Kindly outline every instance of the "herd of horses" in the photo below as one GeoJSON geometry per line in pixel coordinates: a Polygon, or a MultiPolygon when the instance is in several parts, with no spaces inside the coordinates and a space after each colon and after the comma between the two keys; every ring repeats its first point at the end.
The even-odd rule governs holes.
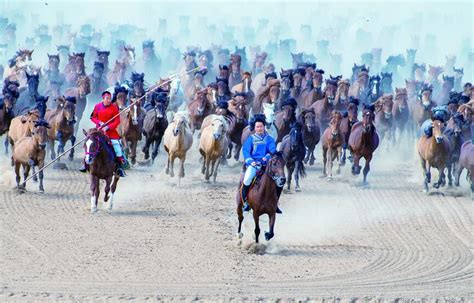
{"type": "MultiPolygon", "coordinates": [[[[52,159],[64,153],[67,142],[75,146],[79,121],[88,118],[90,105],[99,101],[101,92],[109,88],[121,110],[119,130],[125,151],[132,164],[137,164],[137,148],[143,140],[142,151],[145,159],[155,160],[161,143],[167,155],[166,174],[174,177],[174,160],[179,159],[178,183],[185,175],[185,161],[197,137],[203,179],[216,181],[219,169],[232,157],[239,162],[241,146],[252,133],[248,125],[251,117],[257,114],[265,114],[267,132],[274,137],[278,145],[278,151],[261,171],[250,192],[248,198],[256,225],[255,234],[257,243],[260,231],[258,222],[261,214],[269,214],[271,230],[264,235],[267,240],[272,238],[278,200],[284,185],[289,192],[294,178],[294,190],[301,191],[299,180],[306,176],[306,167],[315,165],[315,150],[320,142],[323,158],[323,175],[333,180],[333,164],[337,162],[336,174],[340,172],[348,159],[351,163],[351,173],[356,176],[362,172],[365,187],[375,151],[381,146],[397,150],[403,140],[416,142],[424,177],[423,189],[428,192],[432,167],[439,170],[439,180],[433,185],[436,189],[445,185],[447,175],[449,185],[459,185],[462,170],[467,169],[474,195],[474,148],[471,140],[472,135],[474,88],[466,83],[462,92],[453,91],[455,77],[441,76],[442,68],[430,66],[427,79],[419,79],[425,74],[420,65],[414,65],[414,79],[405,81],[405,87],[392,88],[391,73],[370,74],[370,67],[354,64],[351,79],[330,75],[315,64],[293,57],[294,67],[277,72],[272,64],[265,64],[266,56],[256,56],[252,69],[245,56],[245,47],[228,56],[228,64],[199,69],[194,49],[184,53],[182,62],[177,62],[179,77],[159,79],[155,84],[145,83],[145,74],[134,71],[134,47],[125,46],[113,68],[109,69],[108,52],[98,51],[93,73],[85,74],[84,53],[72,53],[63,71],[59,70],[59,55],[48,55],[49,64],[44,73],[30,64],[33,51],[20,49],[11,61],[3,84],[0,114],[0,135],[5,134],[5,150],[11,148],[18,189],[25,190],[25,182],[21,183],[19,167],[23,167],[25,181],[31,169],[39,168],[39,189],[43,192],[43,170],[48,145],[52,159]],[[433,118],[431,109],[444,104],[448,104],[449,116],[447,121],[433,118]],[[420,128],[425,121],[432,119],[432,136],[421,135],[420,128]]],[[[84,131],[85,160],[91,167],[91,212],[97,211],[100,178],[106,180],[104,203],[112,210],[113,198],[119,177],[115,174],[113,152],[106,136],[96,129],[84,131]]],[[[240,234],[243,217],[240,193],[236,195],[240,234]]],[[[69,160],[74,159],[74,147],[69,152],[69,160]]]]}

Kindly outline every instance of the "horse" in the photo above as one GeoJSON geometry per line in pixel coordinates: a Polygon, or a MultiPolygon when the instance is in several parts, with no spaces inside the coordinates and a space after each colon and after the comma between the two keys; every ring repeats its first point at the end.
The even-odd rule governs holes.
{"type": "Polygon", "coordinates": [[[242,81],[241,66],[241,62],[242,58],[241,55],[237,54],[231,54],[230,58],[229,75],[228,81],[229,85],[229,87],[233,87],[242,81]]]}
{"type": "Polygon", "coordinates": [[[296,109],[294,106],[290,105],[284,105],[281,109],[281,111],[275,114],[275,125],[277,129],[277,136],[276,140],[275,140],[277,144],[282,141],[283,137],[285,137],[290,131],[291,125],[296,122],[296,109]]]}
{"type": "Polygon", "coordinates": [[[369,69],[365,64],[361,65],[354,64],[352,68],[352,75],[350,81],[351,85],[353,85],[357,82],[359,82],[361,72],[364,71],[368,74],[369,70],[369,69]]]}
{"type": "Polygon", "coordinates": [[[433,95],[433,99],[438,101],[438,97],[441,89],[441,84],[439,78],[439,74],[440,76],[443,71],[443,67],[439,66],[435,66],[429,65],[428,68],[428,77],[427,82],[431,87],[432,85],[433,95]]]}
{"type": "Polygon", "coordinates": [[[214,105],[208,100],[207,93],[207,89],[198,91],[195,95],[193,100],[188,104],[188,109],[190,129],[193,135],[196,129],[201,129],[202,121],[203,123],[204,118],[210,114],[214,111],[214,105]]]}
{"type": "Polygon", "coordinates": [[[322,142],[323,162],[324,166],[323,171],[324,176],[326,176],[328,181],[332,180],[332,173],[333,161],[337,159],[338,163],[337,174],[341,173],[340,172],[342,153],[342,149],[345,142],[344,134],[341,130],[341,124],[343,117],[340,111],[334,110],[331,114],[331,119],[329,125],[325,130],[322,135],[322,142]]]}
{"type": "Polygon", "coordinates": [[[197,71],[194,73],[193,84],[194,85],[189,85],[184,93],[185,95],[187,100],[192,100],[197,92],[205,88],[204,80],[205,71],[204,73],[197,71]]]}
{"type": "Polygon", "coordinates": [[[15,116],[23,115],[25,113],[29,110],[34,108],[36,104],[36,99],[39,95],[38,89],[40,81],[38,73],[30,74],[26,72],[27,82],[27,90],[23,91],[19,96],[15,104],[14,110],[15,116]]]}
{"type": "Polygon", "coordinates": [[[428,185],[431,181],[431,167],[437,168],[439,173],[439,179],[433,186],[435,189],[445,185],[445,175],[444,170],[449,163],[450,157],[450,153],[452,148],[449,140],[443,132],[444,122],[432,118],[432,136],[428,138],[424,134],[420,137],[417,143],[417,148],[420,159],[420,163],[423,171],[424,181],[424,192],[428,193],[428,185]]]}
{"type": "Polygon", "coordinates": [[[321,129],[325,129],[328,125],[331,113],[334,108],[334,103],[337,87],[337,80],[327,79],[325,88],[324,93],[324,97],[316,102],[309,107],[313,108],[316,115],[316,118],[319,122],[321,129]]]}
{"type": "Polygon", "coordinates": [[[130,75],[135,64],[136,60],[135,52],[135,48],[129,45],[125,45],[122,50],[118,60],[119,60],[125,64],[125,75],[126,77],[130,75]]]}
{"type": "MultiPolygon", "coordinates": [[[[145,95],[144,80],[145,73],[138,73],[132,72],[130,80],[131,80],[131,85],[132,87],[130,93],[129,91],[130,98],[132,102],[136,99],[142,98],[141,100],[141,104],[140,104],[143,108],[146,99],[141,97],[145,95]]],[[[151,97],[155,96],[154,95],[153,93],[150,97],[151,97]]]]}
{"type": "MultiPolygon", "coordinates": [[[[31,136],[31,134],[34,128],[35,123],[39,120],[39,110],[32,110],[34,111],[29,111],[25,114],[21,116],[17,116],[12,119],[8,132],[7,137],[8,141],[11,146],[13,152],[14,146],[17,141],[23,137],[27,136],[31,136]]],[[[13,158],[12,160],[12,166],[13,164],[13,158]]]]}
{"type": "Polygon", "coordinates": [[[309,165],[314,165],[315,158],[314,154],[315,146],[319,143],[320,139],[320,127],[315,114],[313,108],[308,109],[302,108],[299,115],[298,120],[298,124],[302,125],[302,129],[303,141],[306,148],[306,155],[304,160],[304,164],[307,164],[309,160],[309,165]]]}
{"type": "Polygon", "coordinates": [[[228,124],[225,118],[219,115],[210,115],[211,124],[202,129],[199,145],[199,151],[203,159],[201,173],[204,174],[207,181],[213,176],[213,181],[215,184],[219,165],[222,157],[224,156],[229,146],[229,142],[227,134],[228,130],[228,124]]]}
{"type": "Polygon", "coordinates": [[[291,69],[287,70],[281,69],[280,76],[280,84],[281,84],[279,100],[277,107],[277,111],[281,109],[281,104],[285,102],[287,99],[291,97],[291,93],[293,86],[293,74],[291,69]]]}
{"type": "MultiPolygon", "coordinates": [[[[261,175],[251,187],[248,192],[247,199],[249,206],[252,208],[255,227],[254,231],[256,244],[259,242],[260,227],[259,226],[259,219],[262,214],[267,214],[269,217],[269,231],[265,233],[265,239],[268,241],[274,237],[274,227],[276,216],[276,212],[281,190],[284,186],[286,181],[284,169],[286,163],[280,152],[276,152],[268,162],[261,175]]],[[[244,218],[242,209],[243,203],[240,190],[244,174],[242,173],[238,191],[236,195],[237,213],[239,222],[237,231],[239,238],[243,237],[241,230],[242,223],[244,218]]]]}
{"type": "MultiPolygon", "coordinates": [[[[351,97],[347,107],[347,111],[343,112],[343,117],[341,123],[341,131],[344,138],[344,142],[342,148],[343,152],[341,160],[341,166],[345,166],[346,156],[348,145],[349,139],[353,125],[358,122],[358,106],[359,102],[351,97]]],[[[352,155],[349,155],[349,161],[353,159],[352,155]]]]}
{"type": "Polygon", "coordinates": [[[233,123],[233,127],[229,128],[228,136],[230,141],[228,158],[230,158],[232,153],[232,149],[234,149],[234,157],[235,161],[239,160],[240,151],[242,146],[241,140],[243,131],[248,124],[248,112],[247,108],[248,104],[247,94],[237,93],[233,97],[229,102],[229,110],[235,117],[235,122],[233,123]]]}
{"type": "Polygon", "coordinates": [[[102,62],[95,62],[94,65],[93,73],[88,76],[91,81],[91,90],[92,96],[93,96],[97,97],[102,95],[101,94],[107,87],[107,80],[105,74],[105,68],[102,62]]]}
{"type": "MultiPolygon", "coordinates": [[[[311,72],[311,85],[304,88],[301,92],[298,99],[298,103],[299,107],[303,107],[308,108],[318,101],[324,98],[324,91],[322,90],[323,78],[324,70],[318,69],[311,72]]],[[[326,85],[328,82],[326,79],[326,85]]]]}
{"type": "Polygon", "coordinates": [[[298,101],[300,99],[300,95],[302,91],[302,84],[304,77],[304,69],[300,68],[298,68],[293,70],[292,74],[293,82],[293,86],[291,90],[291,97],[295,98],[298,101]]]}
{"type": "Polygon", "coordinates": [[[278,101],[280,92],[280,81],[276,79],[272,80],[268,80],[267,85],[259,94],[258,93],[254,101],[252,109],[252,114],[254,115],[260,113],[262,113],[263,109],[263,104],[265,103],[274,104],[278,101]]]}
{"type": "Polygon", "coordinates": [[[380,88],[381,94],[391,94],[393,93],[392,82],[393,81],[392,78],[393,73],[387,73],[381,72],[380,84],[380,88]]]}
{"type": "Polygon", "coordinates": [[[390,144],[392,140],[393,120],[392,112],[393,110],[393,94],[385,94],[379,98],[374,104],[375,108],[375,125],[377,128],[379,136],[381,142],[385,137],[387,135],[388,144],[390,144]]]}
{"type": "Polygon", "coordinates": [[[124,149],[125,154],[130,157],[132,165],[136,163],[136,152],[138,143],[142,137],[143,122],[144,111],[141,107],[140,102],[136,102],[123,112],[121,112],[120,123],[117,130],[121,138],[124,149]]]}
{"type": "MultiPolygon", "coordinates": [[[[81,121],[82,117],[87,104],[87,96],[91,91],[90,78],[84,75],[77,78],[76,85],[75,87],[71,87],[67,89],[64,93],[64,97],[76,97],[76,112],[78,126],[81,121]]],[[[75,134],[78,132],[76,127],[75,134]]]]}
{"type": "Polygon", "coordinates": [[[382,95],[380,87],[380,78],[377,74],[376,76],[371,76],[369,79],[369,84],[365,94],[362,95],[362,101],[368,104],[372,104],[379,99],[382,95]]]}
{"type": "Polygon", "coordinates": [[[441,90],[437,99],[436,100],[438,105],[443,105],[448,103],[450,93],[454,87],[454,76],[451,76],[453,77],[442,75],[443,82],[441,86],[441,90]]]}
{"type": "Polygon", "coordinates": [[[393,130],[392,128],[393,134],[393,140],[397,147],[400,147],[401,140],[408,122],[409,122],[410,114],[408,105],[407,88],[395,88],[395,95],[392,110],[393,130]],[[399,130],[398,135],[398,139],[397,136],[397,130],[399,130]]]}
{"type": "Polygon", "coordinates": [[[143,133],[146,139],[145,144],[142,150],[145,159],[149,159],[149,149],[152,144],[154,144],[152,155],[152,164],[158,153],[158,149],[165,131],[168,126],[168,120],[166,115],[167,105],[165,102],[161,102],[156,99],[155,106],[153,109],[146,112],[143,124],[143,133]]]}
{"type": "Polygon", "coordinates": [[[20,49],[15,54],[13,58],[8,61],[8,65],[5,69],[3,74],[3,78],[9,80],[14,81],[18,81],[22,87],[26,82],[26,64],[28,61],[32,61],[32,54],[34,50],[20,49]]]}
{"type": "Polygon", "coordinates": [[[85,71],[85,66],[84,59],[85,53],[73,53],[72,57],[71,55],[67,66],[66,66],[64,74],[65,74],[66,84],[67,87],[70,87],[76,84],[79,78],[86,76],[85,71]]]}
{"type": "Polygon", "coordinates": [[[422,123],[431,117],[431,109],[437,105],[433,102],[431,98],[432,91],[428,89],[423,91],[421,95],[421,99],[418,99],[416,103],[412,105],[412,107],[410,110],[411,115],[417,129],[421,128],[422,123]]]}
{"type": "Polygon", "coordinates": [[[369,77],[368,70],[364,69],[359,72],[357,77],[357,81],[353,82],[352,83],[349,90],[349,96],[351,96],[355,98],[361,100],[359,101],[364,102],[366,101],[367,93],[369,86],[369,77]]]}
{"type": "Polygon", "coordinates": [[[107,73],[107,77],[106,75],[108,85],[111,86],[115,85],[117,83],[121,83],[125,81],[126,77],[126,71],[127,67],[125,63],[121,61],[117,60],[116,61],[113,70],[111,70],[107,73]]]}
{"type": "Polygon", "coordinates": [[[49,90],[51,86],[51,82],[53,81],[58,84],[61,85],[65,82],[65,77],[59,70],[60,58],[59,54],[57,55],[53,55],[47,54],[48,56],[48,67],[44,73],[44,78],[46,85],[46,86],[49,90]]]}
{"type": "Polygon", "coordinates": [[[248,105],[252,106],[255,96],[254,92],[250,89],[252,81],[252,73],[250,72],[244,72],[242,75],[242,79],[241,83],[237,84],[231,88],[231,93],[245,93],[248,104],[248,105]]]}
{"type": "Polygon", "coordinates": [[[16,142],[12,157],[16,176],[17,189],[22,192],[26,187],[26,179],[28,178],[30,167],[33,171],[35,175],[35,166],[38,166],[41,171],[39,173],[39,191],[44,193],[43,180],[43,173],[42,169],[44,165],[45,153],[45,149],[48,138],[47,132],[49,125],[43,120],[35,122],[31,135],[23,137],[16,142]],[[24,179],[24,183],[20,186],[20,167],[23,167],[24,179]]]}
{"type": "MultiPolygon", "coordinates": [[[[186,52],[183,56],[184,65],[182,69],[181,68],[181,73],[195,69],[198,65],[195,61],[195,57],[196,55],[194,51],[190,51],[192,52],[186,52]]],[[[188,73],[187,73],[181,77],[181,82],[183,90],[185,93],[187,91],[189,86],[192,86],[193,82],[193,76],[188,73]]]]}
{"type": "Polygon", "coordinates": [[[335,105],[335,110],[343,111],[347,110],[348,105],[349,101],[349,93],[350,83],[348,79],[343,80],[339,79],[337,83],[337,87],[335,99],[334,101],[335,105]]]}
{"type": "Polygon", "coordinates": [[[186,159],[186,155],[187,151],[191,148],[193,141],[193,136],[188,126],[188,123],[185,115],[178,113],[174,117],[172,122],[168,126],[165,131],[163,138],[164,144],[163,142],[164,148],[168,155],[166,168],[165,172],[174,178],[174,162],[177,157],[180,161],[180,170],[178,176],[178,184],[180,184],[181,178],[185,176],[184,163],[186,159]]]}
{"type": "Polygon", "coordinates": [[[449,162],[447,166],[448,170],[448,185],[452,187],[452,175],[457,171],[461,149],[462,144],[464,143],[464,139],[462,134],[464,123],[465,122],[463,117],[461,113],[456,113],[451,116],[444,131],[444,133],[450,141],[451,148],[451,152],[449,158],[449,162]]]}
{"type": "Polygon", "coordinates": [[[465,168],[467,171],[467,178],[470,178],[471,200],[474,200],[474,145],[472,140],[464,142],[461,148],[459,160],[459,165],[457,170],[455,173],[455,185],[459,187],[460,181],[459,183],[461,173],[465,168]]]}
{"type": "Polygon", "coordinates": [[[115,191],[120,177],[116,172],[115,154],[107,136],[100,131],[94,128],[93,128],[88,131],[83,130],[85,137],[84,150],[85,148],[85,163],[89,165],[89,169],[91,178],[91,201],[91,213],[94,214],[97,210],[97,206],[100,193],[100,179],[105,180],[105,190],[104,202],[108,202],[107,208],[108,212],[112,210],[115,191]],[[109,198],[109,192],[111,192],[111,196],[109,198]]]}
{"type": "MultiPolygon", "coordinates": [[[[57,106],[55,110],[46,110],[45,119],[51,127],[48,130],[49,147],[51,154],[51,159],[53,160],[57,157],[54,149],[55,141],[59,141],[57,153],[60,154],[64,152],[64,147],[67,141],[71,140],[71,146],[74,146],[76,139],[74,135],[75,113],[75,100],[63,97],[56,98],[57,106]]],[[[73,161],[74,153],[74,149],[71,149],[69,156],[69,160],[73,161]]],[[[60,160],[59,158],[56,167],[59,167],[60,160]]]]}
{"type": "Polygon", "coordinates": [[[464,123],[462,129],[462,134],[464,138],[471,138],[472,135],[470,125],[474,124],[473,114],[474,116],[474,109],[473,107],[468,105],[469,104],[462,104],[458,107],[457,112],[460,113],[463,117],[464,123]]]}
{"type": "MultiPolygon", "coordinates": [[[[0,96],[0,136],[8,132],[11,124],[11,122],[14,117],[13,111],[14,103],[15,99],[10,96],[12,95],[6,94],[8,95],[0,96]]],[[[7,143],[6,148],[8,148],[8,144],[7,143]]],[[[7,152],[8,154],[8,149],[7,152]]]]}
{"type": "Polygon", "coordinates": [[[109,64],[109,59],[110,51],[106,51],[96,50],[97,60],[99,62],[103,64],[104,68],[104,73],[106,74],[110,71],[109,64]]]}
{"type": "Polygon", "coordinates": [[[295,191],[300,191],[299,180],[300,175],[303,179],[306,175],[305,167],[303,162],[305,158],[306,152],[306,148],[303,140],[302,131],[302,126],[298,123],[294,123],[291,128],[290,133],[284,137],[279,148],[286,163],[288,184],[287,182],[287,190],[290,191],[291,183],[291,179],[294,172],[295,176],[295,191]]]}
{"type": "Polygon", "coordinates": [[[364,105],[362,112],[362,121],[355,123],[352,127],[348,142],[349,144],[349,149],[353,156],[353,164],[351,170],[353,175],[357,175],[360,174],[361,167],[358,163],[363,156],[365,159],[365,166],[363,170],[363,185],[368,186],[367,177],[370,170],[370,162],[372,159],[374,151],[376,150],[379,144],[379,137],[376,131],[376,129],[373,123],[374,119],[374,106],[368,106],[364,105]]]}

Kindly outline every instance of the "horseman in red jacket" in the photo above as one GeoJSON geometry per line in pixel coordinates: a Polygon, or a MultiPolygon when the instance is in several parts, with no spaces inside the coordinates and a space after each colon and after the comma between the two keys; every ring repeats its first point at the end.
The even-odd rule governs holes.
{"type": "MultiPolygon", "coordinates": [[[[112,96],[110,92],[104,91],[102,94],[102,102],[96,104],[90,118],[92,122],[96,125],[96,128],[102,130],[106,136],[110,138],[116,157],[116,159],[119,165],[117,172],[123,178],[125,175],[123,170],[127,163],[123,153],[120,140],[120,136],[117,131],[120,121],[119,109],[116,103],[112,103],[112,96]]],[[[79,170],[85,173],[88,169],[88,165],[84,163],[83,167],[79,170]]]]}

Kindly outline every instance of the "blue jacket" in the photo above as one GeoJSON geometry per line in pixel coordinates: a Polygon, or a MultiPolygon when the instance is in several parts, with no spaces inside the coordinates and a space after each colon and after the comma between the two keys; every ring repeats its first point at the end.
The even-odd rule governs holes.
{"type": "Polygon", "coordinates": [[[250,165],[253,161],[258,162],[265,162],[271,159],[271,154],[276,153],[276,144],[274,139],[269,135],[266,132],[262,137],[256,134],[249,136],[243,145],[242,152],[243,152],[244,160],[247,165],[250,165]]]}

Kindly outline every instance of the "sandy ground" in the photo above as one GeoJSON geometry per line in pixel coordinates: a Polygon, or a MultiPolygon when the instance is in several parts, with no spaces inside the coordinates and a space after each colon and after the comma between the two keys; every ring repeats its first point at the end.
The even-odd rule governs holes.
{"type": "MultiPolygon", "coordinates": [[[[421,192],[421,172],[412,152],[403,151],[395,152],[377,151],[369,177],[370,189],[363,189],[359,186],[360,178],[352,178],[349,165],[331,182],[321,177],[321,158],[318,145],[317,164],[308,169],[308,177],[302,181],[302,191],[282,195],[281,204],[284,214],[277,217],[275,238],[268,242],[261,237],[262,245],[253,245],[253,220],[248,213],[245,218],[244,238],[239,241],[236,235],[237,222],[234,199],[240,168],[233,160],[220,169],[216,184],[205,183],[200,172],[195,145],[186,165],[186,176],[178,188],[177,180],[164,174],[165,157],[162,151],[154,166],[135,166],[119,183],[113,212],[107,213],[101,203],[98,214],[89,214],[89,177],[76,171],[80,163],[78,158],[72,163],[65,160],[70,170],[60,171],[49,169],[45,172],[45,194],[38,193],[37,184],[31,182],[27,185],[28,193],[20,194],[13,190],[14,182],[13,171],[3,154],[0,169],[1,244],[0,251],[1,285],[0,301],[82,301],[153,300],[278,301],[353,302],[443,302],[468,302],[473,300],[473,206],[465,179],[460,188],[445,188],[427,195],[421,192]]],[[[262,231],[268,230],[267,216],[261,218],[262,231]]],[[[82,148],[75,155],[82,155],[82,148]]]]}

